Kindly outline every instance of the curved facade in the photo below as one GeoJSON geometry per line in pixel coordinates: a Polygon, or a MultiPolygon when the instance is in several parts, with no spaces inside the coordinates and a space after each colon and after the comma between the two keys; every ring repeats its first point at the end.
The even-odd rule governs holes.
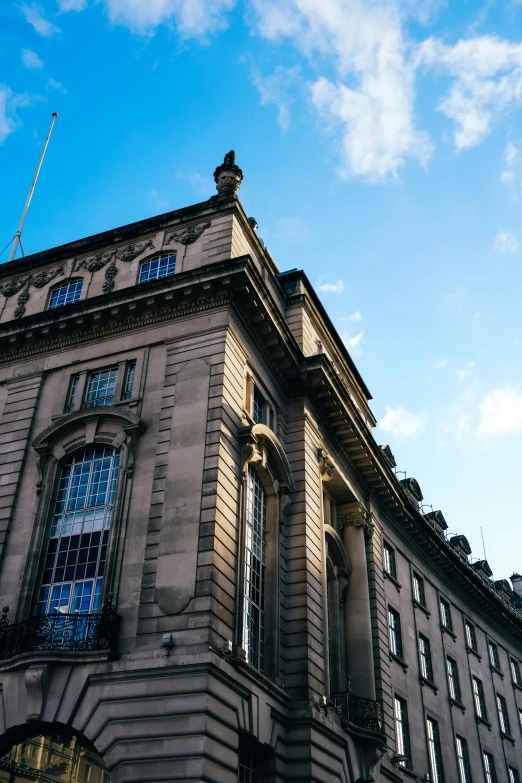
{"type": "MultiPolygon", "coordinates": [[[[397,480],[392,453],[373,440],[369,392],[303,272],[280,273],[243,211],[236,194],[242,175],[230,154],[216,171],[219,195],[202,203],[0,266],[0,599],[4,608],[0,628],[0,777],[27,770],[33,749],[80,748],[97,759],[94,783],[167,781],[338,783],[409,779],[518,783],[522,743],[522,615],[509,582],[493,582],[487,563],[470,565],[468,543],[461,536],[447,541],[442,513],[423,514],[418,482],[397,480]]],[[[70,778],[89,783],[85,770],[63,758],[70,778]]],[[[52,783],[51,762],[37,774],[52,783]]]]}

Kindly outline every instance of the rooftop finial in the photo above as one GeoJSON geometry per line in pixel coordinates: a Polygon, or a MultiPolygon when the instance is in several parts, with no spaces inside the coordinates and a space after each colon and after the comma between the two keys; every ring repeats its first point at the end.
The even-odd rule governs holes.
{"type": "Polygon", "coordinates": [[[216,184],[216,189],[220,195],[231,195],[236,194],[240,187],[243,176],[242,170],[235,163],[236,157],[235,152],[232,150],[225,155],[223,163],[217,167],[214,173],[214,177],[216,184]]]}

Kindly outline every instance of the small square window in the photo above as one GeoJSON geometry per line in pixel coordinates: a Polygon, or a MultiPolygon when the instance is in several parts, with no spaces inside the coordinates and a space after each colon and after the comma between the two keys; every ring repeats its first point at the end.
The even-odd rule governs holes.
{"type": "Polygon", "coordinates": [[[139,282],[143,283],[163,278],[174,275],[176,264],[176,255],[164,255],[144,263],[141,268],[139,282]]]}
{"type": "Polygon", "coordinates": [[[71,280],[52,289],[51,295],[48,306],[48,309],[54,309],[70,303],[74,303],[80,299],[83,282],[82,280],[71,280]]]}
{"type": "Polygon", "coordinates": [[[87,392],[85,400],[85,408],[104,406],[113,404],[114,398],[118,368],[113,368],[99,372],[92,373],[89,379],[87,392]]]}

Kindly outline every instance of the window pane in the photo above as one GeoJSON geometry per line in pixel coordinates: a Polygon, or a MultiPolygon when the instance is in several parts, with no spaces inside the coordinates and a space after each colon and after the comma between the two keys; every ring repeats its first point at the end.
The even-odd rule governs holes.
{"type": "Polygon", "coordinates": [[[433,675],[430,644],[429,641],[426,637],[419,635],[419,648],[421,672],[423,678],[431,682],[433,681],[433,675]]]}
{"type": "Polygon", "coordinates": [[[490,664],[494,667],[498,669],[500,668],[499,664],[498,649],[496,645],[490,641],[488,645],[489,649],[490,664]]]}
{"type": "Polygon", "coordinates": [[[452,623],[450,606],[448,602],[441,598],[440,602],[441,618],[441,622],[443,626],[449,630],[452,630],[452,623]]]}
{"type": "Polygon", "coordinates": [[[250,464],[247,481],[247,498],[245,548],[244,602],[243,611],[243,648],[247,655],[247,661],[262,671],[264,669],[265,617],[265,568],[266,546],[266,495],[259,476],[255,469],[250,464]]]}
{"type": "Polygon", "coordinates": [[[442,757],[441,753],[438,723],[428,717],[427,722],[427,728],[429,755],[430,761],[431,779],[432,783],[443,783],[442,757]]]}
{"type": "Polygon", "coordinates": [[[60,479],[39,602],[39,612],[45,614],[61,611],[65,613],[98,611],[100,601],[103,575],[119,462],[119,454],[112,448],[97,448],[84,451],[63,468],[60,479]]]}
{"type": "Polygon", "coordinates": [[[131,362],[127,365],[126,370],[125,379],[122,399],[126,400],[132,398],[134,382],[135,378],[136,362],[131,362]]]}
{"type": "Polygon", "coordinates": [[[471,771],[467,743],[465,739],[457,736],[456,739],[457,752],[459,772],[460,783],[471,783],[471,771]]]}
{"type": "Polygon", "coordinates": [[[398,762],[400,766],[411,766],[410,756],[409,733],[407,710],[407,705],[404,699],[395,696],[394,702],[395,714],[396,748],[397,754],[406,757],[406,760],[398,762]]]}
{"type": "Polygon", "coordinates": [[[422,578],[415,573],[413,577],[413,582],[414,598],[416,602],[424,606],[425,604],[425,598],[424,583],[422,578]]]}
{"type": "Polygon", "coordinates": [[[83,282],[82,280],[77,280],[73,281],[70,281],[56,288],[52,291],[48,307],[48,309],[52,309],[71,303],[78,301],[80,299],[83,282]]]}
{"type": "Polygon", "coordinates": [[[117,377],[117,367],[100,372],[94,373],[90,376],[89,381],[85,404],[86,408],[109,405],[114,401],[114,395],[117,377]]]}
{"type": "Polygon", "coordinates": [[[142,283],[174,275],[176,263],[176,255],[165,255],[142,264],[139,283],[142,283]]]}
{"type": "Polygon", "coordinates": [[[402,638],[399,614],[393,609],[390,606],[388,610],[389,630],[390,651],[399,658],[403,658],[402,638]]]}
{"type": "Polygon", "coordinates": [[[252,409],[252,417],[255,423],[264,423],[264,417],[265,401],[263,396],[256,385],[254,387],[252,409]]]}

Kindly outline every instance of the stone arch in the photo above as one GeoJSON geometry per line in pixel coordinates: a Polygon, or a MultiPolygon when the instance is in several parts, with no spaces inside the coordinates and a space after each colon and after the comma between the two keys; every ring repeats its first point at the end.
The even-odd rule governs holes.
{"type": "Polygon", "coordinates": [[[33,721],[13,726],[0,736],[0,762],[3,771],[8,772],[10,780],[32,782],[43,774],[46,780],[58,783],[83,783],[87,780],[91,783],[110,783],[109,771],[101,754],[90,740],[81,733],[62,723],[50,723],[39,721],[33,721]]]}

